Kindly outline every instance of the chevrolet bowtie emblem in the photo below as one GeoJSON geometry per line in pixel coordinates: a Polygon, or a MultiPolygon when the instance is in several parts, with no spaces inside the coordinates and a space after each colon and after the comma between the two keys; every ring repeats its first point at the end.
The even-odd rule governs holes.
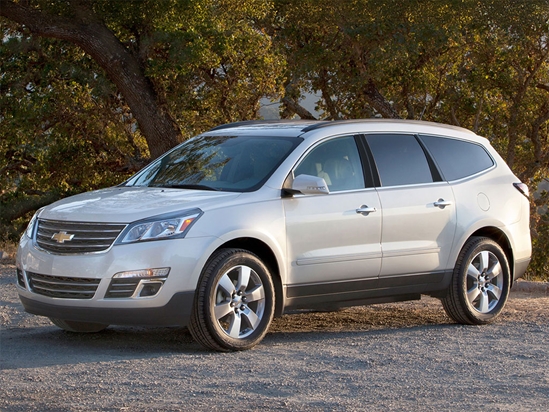
{"type": "Polygon", "coordinates": [[[53,234],[51,238],[52,239],[62,244],[63,243],[66,241],[70,241],[74,238],[74,234],[68,234],[64,231],[61,231],[61,232],[53,234]]]}

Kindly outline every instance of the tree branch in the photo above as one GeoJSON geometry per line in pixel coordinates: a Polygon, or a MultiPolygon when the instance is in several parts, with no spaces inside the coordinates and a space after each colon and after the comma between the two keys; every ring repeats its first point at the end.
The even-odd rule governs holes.
{"type": "Polygon", "coordinates": [[[147,141],[152,158],[158,156],[177,144],[181,138],[180,130],[171,115],[161,102],[150,80],[146,77],[138,59],[131,53],[95,14],[87,2],[69,0],[69,4],[74,15],[72,18],[55,15],[26,5],[7,0],[0,0],[0,15],[24,26],[33,34],[40,36],[53,38],[70,42],[78,46],[91,56],[98,65],[104,70],[111,81],[117,86],[138,122],[141,130],[147,141]]]}
{"type": "Polygon", "coordinates": [[[316,117],[312,114],[306,109],[294,100],[287,97],[285,97],[281,99],[281,103],[285,105],[289,110],[298,115],[301,119],[305,119],[316,120],[316,117]]]}
{"type": "Polygon", "coordinates": [[[542,89],[540,90],[544,90],[548,92],[549,92],[549,85],[541,84],[542,83],[538,84],[537,83],[536,88],[542,89]]]}
{"type": "Polygon", "coordinates": [[[398,113],[386,99],[378,90],[372,78],[370,78],[366,87],[364,91],[369,104],[385,118],[399,119],[401,117],[398,113]]]}

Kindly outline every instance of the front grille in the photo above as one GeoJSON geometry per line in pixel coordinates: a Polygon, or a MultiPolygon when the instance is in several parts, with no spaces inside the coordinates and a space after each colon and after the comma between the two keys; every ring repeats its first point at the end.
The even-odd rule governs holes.
{"type": "Polygon", "coordinates": [[[134,293],[141,279],[137,278],[122,278],[118,279],[112,279],[111,283],[105,296],[107,298],[126,298],[131,297],[134,293]]]}
{"type": "Polygon", "coordinates": [[[38,222],[36,241],[39,247],[49,252],[63,254],[78,254],[94,252],[99,252],[107,250],[125,227],[125,224],[98,223],[72,222],[46,220],[40,219],[38,222]]]}
{"type": "Polygon", "coordinates": [[[94,296],[101,279],[81,278],[65,277],[44,275],[30,272],[27,272],[27,277],[31,291],[44,296],[59,298],[78,299],[90,299],[94,296]]]}

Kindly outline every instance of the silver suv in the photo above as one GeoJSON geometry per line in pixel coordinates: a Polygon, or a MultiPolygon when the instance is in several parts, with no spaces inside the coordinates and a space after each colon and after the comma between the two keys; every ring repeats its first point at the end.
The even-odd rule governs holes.
{"type": "Polygon", "coordinates": [[[528,191],[486,140],[465,129],[424,122],[364,120],[333,122],[245,122],[221,126],[177,146],[119,186],[74,196],[52,204],[36,212],[20,242],[17,259],[17,288],[26,312],[49,317],[55,325],[72,332],[97,332],[112,324],[187,325],[195,339],[208,348],[221,351],[249,349],[262,340],[274,316],[299,309],[330,310],[353,305],[419,299],[422,294],[440,298],[448,315],[458,323],[483,324],[491,321],[503,310],[512,282],[524,274],[531,256],[528,191]]]}

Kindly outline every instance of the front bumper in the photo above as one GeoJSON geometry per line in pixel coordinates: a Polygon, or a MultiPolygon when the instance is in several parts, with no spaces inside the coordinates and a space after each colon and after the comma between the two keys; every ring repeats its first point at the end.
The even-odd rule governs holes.
{"type": "Polygon", "coordinates": [[[187,326],[191,315],[194,293],[192,292],[180,292],[173,295],[173,296],[166,305],[160,307],[130,308],[118,308],[114,310],[109,308],[97,308],[86,306],[72,306],[68,311],[66,307],[55,304],[51,304],[38,301],[21,296],[20,299],[24,307],[26,312],[37,315],[66,320],[96,323],[112,325],[139,325],[176,326],[187,326]]]}
{"type": "Polygon", "coordinates": [[[198,238],[174,239],[115,246],[103,253],[76,255],[55,255],[34,248],[30,239],[22,240],[18,251],[17,264],[18,271],[17,288],[20,299],[26,311],[33,314],[66,320],[119,325],[175,325],[186,326],[189,321],[196,287],[204,262],[207,257],[214,238],[202,237],[198,238]],[[113,297],[109,290],[114,275],[119,272],[161,267],[169,267],[170,271],[159,291],[151,296],[113,297]],[[97,284],[96,289],[92,296],[84,298],[63,297],[58,295],[48,296],[33,288],[33,284],[29,279],[31,274],[39,274],[47,282],[48,276],[55,277],[56,282],[77,280],[97,284]]]}

